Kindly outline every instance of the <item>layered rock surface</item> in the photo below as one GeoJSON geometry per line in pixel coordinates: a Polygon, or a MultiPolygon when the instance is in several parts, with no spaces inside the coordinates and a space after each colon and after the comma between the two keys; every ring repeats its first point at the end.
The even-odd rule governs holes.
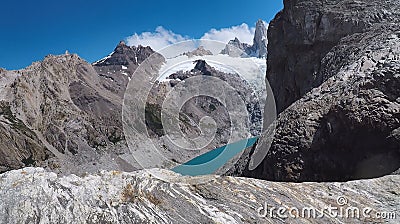
{"type": "MultiPolygon", "coordinates": [[[[341,39],[347,36],[372,30],[377,30],[384,31],[388,29],[398,29],[398,25],[400,21],[400,11],[398,1],[392,0],[387,1],[371,0],[356,1],[346,0],[284,0],[284,9],[276,15],[269,25],[268,34],[268,66],[267,77],[274,91],[277,103],[278,112],[282,111],[313,88],[321,85],[324,80],[323,76],[329,68],[324,69],[324,64],[323,59],[334,47],[338,45],[341,39]]],[[[347,52],[350,54],[354,52],[347,52]]]]}
{"type": "Polygon", "coordinates": [[[248,176],[272,180],[289,181],[340,181],[381,176],[392,173],[400,167],[400,143],[399,139],[400,117],[399,87],[400,61],[400,7],[397,1],[319,1],[305,0],[301,1],[287,0],[283,11],[278,14],[269,26],[268,65],[267,78],[274,92],[280,114],[276,123],[276,133],[271,147],[263,163],[256,170],[245,172],[248,176]]]}
{"type": "Polygon", "coordinates": [[[98,174],[79,177],[74,175],[62,177],[58,177],[55,173],[47,172],[40,168],[26,168],[21,170],[15,170],[0,175],[0,195],[2,199],[0,203],[0,222],[5,223],[289,223],[341,223],[345,222],[358,223],[381,222],[398,223],[399,219],[398,214],[400,202],[400,189],[398,184],[400,176],[389,176],[372,180],[355,181],[346,183],[280,183],[244,178],[209,176],[198,178],[189,178],[180,176],[166,170],[156,170],[127,173],[115,171],[102,172],[98,174]],[[330,213],[326,210],[322,218],[309,218],[307,212],[302,215],[303,208],[311,208],[320,210],[329,206],[343,209],[356,208],[362,212],[364,208],[372,208],[367,217],[362,215],[358,218],[353,217],[351,211],[348,219],[345,212],[341,216],[330,213]],[[275,207],[295,208],[299,209],[299,213],[294,212],[292,217],[285,218],[279,217],[275,211],[272,217],[268,215],[264,216],[264,211],[260,209],[267,206],[270,208],[275,207]],[[385,212],[387,219],[376,218],[377,212],[385,212]]]}

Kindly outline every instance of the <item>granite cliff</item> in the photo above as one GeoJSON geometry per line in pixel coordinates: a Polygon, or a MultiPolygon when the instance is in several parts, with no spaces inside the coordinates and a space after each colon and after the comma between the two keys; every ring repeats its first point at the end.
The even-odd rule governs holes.
{"type": "MultiPolygon", "coordinates": [[[[345,1],[286,0],[284,10],[277,14],[269,27],[268,62],[267,79],[270,83],[274,93],[279,114],[276,124],[276,133],[271,147],[263,163],[256,170],[244,172],[246,176],[282,181],[342,181],[354,179],[376,177],[392,173],[400,167],[400,143],[399,139],[400,117],[399,87],[400,57],[400,7],[397,1],[345,1]]],[[[263,144],[256,146],[262,148],[263,144]]]]}

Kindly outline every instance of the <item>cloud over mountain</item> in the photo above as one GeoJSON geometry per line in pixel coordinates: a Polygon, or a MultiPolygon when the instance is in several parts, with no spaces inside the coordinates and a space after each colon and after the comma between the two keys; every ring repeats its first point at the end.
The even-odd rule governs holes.
{"type": "Polygon", "coordinates": [[[209,31],[202,36],[201,39],[206,39],[220,41],[226,43],[230,40],[234,39],[236,36],[242,42],[251,44],[254,36],[255,28],[256,27],[249,27],[247,24],[243,23],[243,24],[236,26],[228,27],[230,28],[214,29],[214,28],[209,31]]]}
{"type": "Polygon", "coordinates": [[[200,37],[191,37],[175,33],[173,31],[165,29],[164,27],[160,26],[156,28],[155,32],[144,32],[140,34],[136,33],[126,38],[127,44],[131,46],[133,45],[135,46],[139,45],[148,46],[157,51],[166,46],[177,43],[183,41],[194,39],[198,39],[211,40],[219,41],[225,43],[237,37],[241,42],[251,44],[253,40],[255,29],[255,27],[249,27],[249,24],[243,23],[239,25],[226,28],[216,29],[214,28],[205,33],[200,37]]]}
{"type": "Polygon", "coordinates": [[[173,32],[162,27],[163,26],[158,26],[155,31],[156,32],[144,32],[140,34],[135,33],[135,34],[126,38],[127,44],[131,46],[136,46],[140,45],[145,46],[149,46],[153,49],[155,50],[159,50],[164,47],[168,46],[168,45],[183,41],[190,39],[189,37],[180,35],[173,32]]]}

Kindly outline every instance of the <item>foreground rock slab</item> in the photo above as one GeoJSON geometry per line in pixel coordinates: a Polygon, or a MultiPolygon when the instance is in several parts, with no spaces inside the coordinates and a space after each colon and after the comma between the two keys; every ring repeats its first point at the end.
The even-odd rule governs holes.
{"type": "Polygon", "coordinates": [[[80,177],[73,175],[61,177],[54,173],[46,171],[42,168],[23,168],[25,169],[11,171],[0,175],[0,223],[285,223],[361,223],[378,222],[399,223],[400,214],[396,214],[400,209],[400,176],[396,175],[375,179],[355,181],[344,183],[282,183],[243,178],[211,176],[201,177],[183,177],[169,171],[163,170],[140,171],[129,173],[114,171],[100,172],[99,174],[80,177]],[[331,215],[325,210],[323,217],[315,217],[308,211],[302,215],[303,208],[314,208],[319,210],[330,206],[345,210],[349,208],[356,208],[362,212],[366,208],[371,208],[369,219],[360,213],[360,218],[346,217],[344,212],[342,217],[331,215]],[[298,212],[292,209],[291,214],[297,218],[289,217],[289,211],[285,210],[287,218],[279,216],[276,211],[280,208],[298,208],[298,212]],[[380,214],[388,217],[385,219],[375,217],[380,214]],[[276,209],[270,214],[272,207],[276,209]],[[264,213],[267,205],[268,212],[264,213]]]}

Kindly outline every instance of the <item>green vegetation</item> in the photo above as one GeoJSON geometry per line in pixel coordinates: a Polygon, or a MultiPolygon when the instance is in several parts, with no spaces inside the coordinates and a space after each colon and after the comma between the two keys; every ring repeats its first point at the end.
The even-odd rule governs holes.
{"type": "Polygon", "coordinates": [[[216,110],[216,106],[214,104],[210,104],[209,107],[210,112],[211,111],[215,111],[216,110]]]}
{"type": "Polygon", "coordinates": [[[32,138],[34,136],[36,136],[36,134],[30,129],[20,120],[16,118],[14,114],[13,114],[9,105],[2,103],[4,104],[0,104],[0,115],[4,116],[10,123],[12,128],[20,131],[25,135],[32,138]]]}
{"type": "Polygon", "coordinates": [[[164,134],[161,117],[161,108],[159,105],[155,104],[151,104],[147,103],[146,105],[145,112],[145,118],[146,126],[154,133],[159,136],[165,135],[164,134]]]}
{"type": "Polygon", "coordinates": [[[115,129],[108,137],[108,140],[115,145],[116,144],[124,139],[122,135],[117,133],[119,132],[115,129]]]}
{"type": "Polygon", "coordinates": [[[122,201],[126,203],[133,203],[138,200],[142,201],[147,200],[154,204],[155,205],[159,205],[162,201],[153,195],[148,192],[139,191],[133,187],[129,182],[124,188],[122,192],[121,197],[122,201]]]}
{"type": "Polygon", "coordinates": [[[31,156],[25,159],[22,159],[22,163],[23,162],[25,166],[32,166],[36,164],[36,162],[33,158],[33,155],[31,155],[31,156]]]}

